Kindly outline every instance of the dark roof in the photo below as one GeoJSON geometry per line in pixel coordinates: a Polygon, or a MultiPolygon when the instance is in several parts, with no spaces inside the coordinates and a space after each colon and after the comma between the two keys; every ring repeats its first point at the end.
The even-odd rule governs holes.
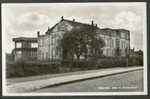
{"type": "Polygon", "coordinates": [[[13,38],[13,41],[26,41],[37,42],[37,38],[33,38],[25,37],[16,37],[18,38],[13,38]]]}
{"type": "Polygon", "coordinates": [[[117,36],[121,37],[121,33],[123,32],[128,35],[130,35],[130,31],[125,29],[115,29],[107,28],[103,28],[101,29],[97,29],[96,33],[97,32],[99,34],[101,34],[109,36],[117,36]]]}
{"type": "MultiPolygon", "coordinates": [[[[70,20],[65,19],[63,20],[69,23],[73,26],[75,27],[78,26],[85,26],[92,27],[92,25],[90,24],[83,23],[75,21],[72,21],[70,20]]],[[[99,27],[93,26],[97,28],[99,27]]]]}
{"type": "Polygon", "coordinates": [[[117,31],[128,31],[129,33],[129,30],[123,29],[117,29],[107,28],[103,28],[100,30],[110,30],[114,31],[112,30],[117,31]]]}
{"type": "Polygon", "coordinates": [[[98,33],[103,33],[103,32],[106,32],[104,33],[105,35],[114,35],[108,31],[114,31],[114,32],[117,32],[117,35],[119,33],[120,34],[120,31],[125,31],[129,33],[129,30],[126,30],[126,29],[111,29],[111,28],[103,28],[101,29],[94,24],[93,26],[91,24],[87,24],[87,23],[76,22],[78,21],[68,20],[68,19],[63,19],[63,20],[61,20],[60,22],[57,23],[54,26],[49,29],[48,29],[48,31],[45,33],[48,34],[51,33],[51,32],[60,22],[64,22],[65,21],[65,22],[68,22],[70,25],[72,25],[73,27],[88,27],[88,28],[91,28],[94,27],[97,31],[99,31],[98,33]],[[104,31],[102,32],[102,31],[104,31]],[[118,32],[117,31],[118,31],[118,32]]]}

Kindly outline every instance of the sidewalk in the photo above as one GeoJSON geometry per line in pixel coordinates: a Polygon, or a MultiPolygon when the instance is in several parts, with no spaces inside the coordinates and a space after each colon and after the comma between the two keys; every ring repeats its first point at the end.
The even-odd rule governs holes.
{"type": "MultiPolygon", "coordinates": [[[[102,68],[104,69],[92,70],[86,70],[78,71],[63,73],[51,74],[37,75],[33,76],[23,77],[9,78],[7,80],[7,85],[9,85],[22,82],[32,81],[46,79],[50,78],[59,77],[71,75],[76,75],[80,74],[91,73],[98,72],[106,70],[106,68],[102,68]]],[[[119,67],[115,67],[112,69],[116,69],[115,68],[117,69],[119,67]]],[[[107,68],[107,70],[111,69],[113,68],[107,68]]]]}
{"type": "Polygon", "coordinates": [[[31,81],[27,80],[22,82],[17,82],[13,84],[7,86],[7,92],[11,93],[20,92],[29,92],[40,89],[46,87],[62,84],[72,82],[83,80],[99,77],[109,76],[110,75],[122,73],[136,70],[143,69],[143,67],[127,67],[121,68],[117,67],[119,68],[111,68],[99,70],[84,71],[83,73],[83,71],[70,73],[65,73],[61,75],[62,74],[57,75],[57,74],[54,75],[49,78],[42,79],[42,77],[40,80],[40,76],[37,80],[35,79],[31,81]]]}

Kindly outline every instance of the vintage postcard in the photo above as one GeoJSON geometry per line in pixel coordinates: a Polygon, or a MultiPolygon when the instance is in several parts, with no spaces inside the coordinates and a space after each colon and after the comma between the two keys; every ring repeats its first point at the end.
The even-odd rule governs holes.
{"type": "Polygon", "coordinates": [[[100,2],[98,3],[2,3],[2,56],[3,90],[3,96],[48,96],[93,95],[147,95],[147,37],[146,2],[100,2]]]}

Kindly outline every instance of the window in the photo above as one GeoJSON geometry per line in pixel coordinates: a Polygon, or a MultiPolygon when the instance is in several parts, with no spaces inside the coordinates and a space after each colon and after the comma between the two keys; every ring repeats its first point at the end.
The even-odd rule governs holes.
{"type": "Polygon", "coordinates": [[[43,45],[41,44],[41,40],[38,41],[39,45],[39,46],[43,45]]]}
{"type": "Polygon", "coordinates": [[[118,48],[120,44],[120,43],[119,39],[116,39],[116,47],[118,48]]]}
{"type": "Polygon", "coordinates": [[[113,38],[111,41],[111,48],[115,47],[113,45],[113,38]]]}
{"type": "Polygon", "coordinates": [[[46,61],[49,57],[48,56],[48,52],[46,52],[46,61]]]}
{"type": "Polygon", "coordinates": [[[107,39],[107,45],[109,48],[109,39],[107,39]]]}
{"type": "Polygon", "coordinates": [[[115,48],[115,40],[113,38],[112,45],[113,43],[113,48],[115,48]]]}
{"type": "Polygon", "coordinates": [[[17,42],[19,43],[16,43],[16,48],[21,48],[22,47],[22,43],[21,42],[17,42]]]}
{"type": "Polygon", "coordinates": [[[123,43],[124,42],[120,41],[120,48],[123,48],[123,43]]]}
{"type": "Polygon", "coordinates": [[[108,41],[109,39],[106,39],[106,46],[109,46],[108,42],[109,43],[109,41],[108,41]]]}
{"type": "Polygon", "coordinates": [[[125,48],[125,42],[123,42],[123,48],[125,48]]]}
{"type": "Polygon", "coordinates": [[[44,61],[44,53],[42,53],[42,58],[44,61]]]}
{"type": "Polygon", "coordinates": [[[51,39],[51,45],[54,45],[54,39],[51,39]]]}
{"type": "Polygon", "coordinates": [[[112,47],[111,40],[110,38],[109,41],[109,47],[112,47]]]}
{"type": "Polygon", "coordinates": [[[121,38],[125,38],[126,36],[127,35],[123,32],[121,32],[121,38]]]}
{"type": "Polygon", "coordinates": [[[39,46],[42,46],[42,40],[39,40],[39,46]]]}
{"type": "Polygon", "coordinates": [[[47,37],[46,41],[46,45],[49,45],[49,39],[47,37]]]}
{"type": "Polygon", "coordinates": [[[129,39],[129,34],[128,35],[127,33],[126,38],[129,39]]]}
{"type": "Polygon", "coordinates": [[[22,52],[21,51],[17,51],[17,54],[22,54],[22,52]]]}
{"type": "Polygon", "coordinates": [[[42,38],[41,43],[43,47],[44,45],[44,40],[42,38]]]}
{"type": "Polygon", "coordinates": [[[38,44],[36,43],[31,43],[31,48],[37,48],[38,46],[38,44]]]}
{"type": "Polygon", "coordinates": [[[106,51],[106,55],[109,56],[109,49],[107,47],[106,51]]]}
{"type": "Polygon", "coordinates": [[[54,48],[52,48],[52,59],[54,55],[54,48]]]}
{"type": "Polygon", "coordinates": [[[122,41],[122,48],[125,48],[125,43],[126,42],[122,41]]]}
{"type": "Polygon", "coordinates": [[[124,42],[120,41],[120,48],[123,48],[123,43],[124,42]]]}

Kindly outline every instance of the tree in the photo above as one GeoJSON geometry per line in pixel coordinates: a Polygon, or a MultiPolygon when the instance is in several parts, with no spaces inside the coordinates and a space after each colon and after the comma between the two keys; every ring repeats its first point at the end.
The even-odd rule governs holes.
{"type": "Polygon", "coordinates": [[[105,43],[104,42],[101,38],[96,35],[99,35],[95,32],[96,28],[94,26],[93,28],[86,26],[88,27],[83,26],[85,27],[81,27],[77,29],[77,28],[72,29],[70,32],[65,33],[62,39],[61,38],[61,42],[60,46],[62,47],[63,53],[63,59],[67,59],[67,58],[71,57],[72,61],[73,60],[75,55],[78,61],[80,61],[80,57],[83,56],[84,56],[86,60],[88,56],[88,52],[90,48],[91,55],[92,57],[99,56],[103,53],[102,52],[101,48],[104,47],[105,43]]]}

